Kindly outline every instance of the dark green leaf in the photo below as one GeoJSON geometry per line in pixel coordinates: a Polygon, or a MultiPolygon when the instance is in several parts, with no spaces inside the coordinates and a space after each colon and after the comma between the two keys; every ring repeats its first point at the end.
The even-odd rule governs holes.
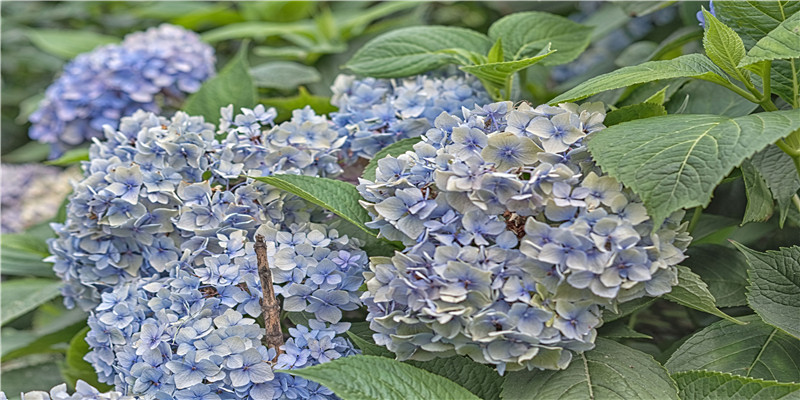
{"type": "Polygon", "coordinates": [[[716,215],[703,213],[697,225],[692,233],[693,239],[691,246],[707,243],[712,244],[719,244],[726,243],[726,239],[735,231],[739,225],[740,221],[732,218],[716,215]]]}
{"type": "Polygon", "coordinates": [[[384,347],[375,344],[372,338],[373,331],[370,330],[368,322],[351,323],[351,327],[347,332],[348,336],[364,355],[369,355],[385,357],[394,359],[396,355],[384,347]]]}
{"type": "Polygon", "coordinates": [[[607,308],[603,312],[603,320],[607,323],[620,319],[631,314],[645,309],[651,305],[657,299],[650,297],[641,297],[618,305],[616,312],[607,308]]]}
{"type": "Polygon", "coordinates": [[[763,323],[758,315],[751,315],[739,318],[748,325],[739,325],[723,320],[717,322],[695,334],[676,350],[665,365],[671,374],[693,370],[708,370],[734,374],[752,378],[790,382],[800,381],[800,371],[797,367],[800,363],[800,341],[775,328],[763,323]]]}
{"type": "Polygon", "coordinates": [[[711,115],[672,115],[632,121],[610,127],[593,135],[587,144],[595,160],[605,172],[616,178],[640,196],[657,226],[670,214],[680,209],[708,205],[714,189],[733,168],[762,148],[800,128],[800,110],[790,110],[755,114],[736,118],[711,115]]]}
{"type": "Polygon", "coordinates": [[[251,108],[256,105],[257,100],[255,87],[250,74],[246,56],[248,44],[244,42],[235,57],[222,69],[218,75],[205,82],[199,90],[188,97],[182,110],[193,116],[203,116],[207,122],[216,123],[220,117],[220,108],[233,104],[235,111],[242,107],[251,108]]]}
{"type": "Polygon", "coordinates": [[[373,158],[369,161],[362,174],[362,178],[374,182],[376,178],[375,175],[378,164],[378,161],[388,156],[396,157],[408,151],[413,151],[413,146],[417,143],[421,141],[421,138],[418,137],[414,138],[409,138],[403,139],[384,148],[377,152],[373,158]]]}
{"type": "Polygon", "coordinates": [[[742,306],[747,304],[745,295],[747,283],[747,264],[743,256],[733,248],[712,244],[692,245],[687,251],[687,258],[682,262],[702,278],[703,282],[707,283],[709,290],[716,300],[716,306],[721,307],[729,307],[742,306]]]}
{"type": "Polygon", "coordinates": [[[608,339],[652,339],[652,336],[635,331],[634,329],[628,326],[627,322],[617,320],[610,323],[605,323],[602,327],[598,329],[598,336],[608,339]]]}
{"type": "Polygon", "coordinates": [[[80,163],[82,161],[89,161],[89,147],[73,149],[66,151],[62,156],[57,159],[45,162],[45,164],[51,165],[62,166],[67,166],[80,163]]]}
{"type": "Polygon", "coordinates": [[[800,245],[789,248],[782,248],[778,251],[769,251],[763,253],[752,250],[738,243],[733,243],[745,256],[749,265],[748,274],[750,282],[747,293],[747,299],[750,306],[766,323],[781,329],[800,340],[800,245]]]}
{"type": "Polygon", "coordinates": [[[749,222],[762,222],[767,220],[772,216],[773,208],[773,200],[769,189],[763,177],[749,160],[745,160],[740,166],[745,186],[745,191],[747,199],[747,204],[742,224],[749,222]]]}
{"type": "Polygon", "coordinates": [[[555,98],[549,101],[548,104],[554,104],[579,100],[595,94],[609,90],[626,87],[636,84],[671,78],[692,77],[722,84],[729,84],[728,79],[724,77],[724,73],[705,56],[698,54],[689,54],[669,60],[653,61],[630,67],[625,67],[609,73],[592,78],[555,98]]]}
{"type": "Polygon", "coordinates": [[[532,11],[514,13],[500,19],[493,23],[488,32],[489,38],[494,42],[501,38],[505,60],[512,61],[534,57],[549,45],[556,53],[541,62],[545,65],[559,65],[573,60],[588,46],[591,33],[593,28],[582,25],[563,17],[543,12],[532,11]]]}
{"type": "Polygon", "coordinates": [[[608,113],[605,119],[604,124],[607,126],[612,126],[624,122],[640,119],[666,115],[667,113],[663,105],[651,103],[640,103],[619,108],[608,113]]]}
{"type": "Polygon", "coordinates": [[[108,44],[121,42],[119,38],[100,34],[85,30],[36,29],[30,29],[25,32],[32,43],[40,49],[46,52],[67,60],[71,59],[82,53],[88,52],[99,46],[108,44]]]}
{"type": "Polygon", "coordinates": [[[394,400],[417,399],[437,399],[470,400],[479,399],[466,389],[445,378],[401,362],[383,357],[360,355],[354,355],[318,365],[295,370],[283,370],[282,372],[305,378],[319,383],[327,387],[344,400],[357,399],[394,400]]]}
{"type": "Polygon", "coordinates": [[[469,64],[468,53],[484,56],[494,43],[483,34],[464,28],[437,26],[419,26],[400,29],[383,34],[368,42],[352,57],[345,67],[358,74],[382,78],[403,77],[421,73],[452,63],[464,65],[469,64]]]}
{"type": "Polygon", "coordinates": [[[699,80],[692,80],[678,89],[666,105],[668,112],[673,115],[682,109],[681,114],[710,114],[737,117],[747,115],[756,109],[758,105],[747,100],[726,88],[710,82],[699,80]]]}
{"type": "Polygon", "coordinates": [[[0,325],[4,324],[35,309],[40,305],[54,299],[60,295],[59,287],[61,286],[61,281],[47,279],[33,278],[6,280],[0,284],[0,325]]]}
{"type": "Polygon", "coordinates": [[[782,228],[787,216],[789,208],[792,207],[792,198],[800,189],[800,178],[797,173],[796,169],[790,156],[783,152],[777,146],[771,145],[756,154],[750,160],[760,174],[765,180],[772,194],[773,198],[777,201],[780,214],[780,225],[782,228]]]}
{"type": "Polygon", "coordinates": [[[800,11],[790,16],[774,29],[761,39],[748,51],[746,56],[741,61],[739,66],[743,67],[768,60],[800,58],[800,11]]]}
{"type": "Polygon", "coordinates": [[[731,374],[708,371],[687,371],[672,375],[678,386],[681,400],[690,400],[730,399],[734,398],[743,400],[758,399],[787,399],[800,398],[800,384],[790,383],[780,383],[776,381],[767,381],[759,379],[747,378],[731,374]]]}
{"type": "Polygon", "coordinates": [[[704,31],[695,26],[687,26],[676,30],[660,43],[647,58],[648,61],[653,60],[658,60],[675,50],[680,48],[687,44],[703,37],[704,31]]]}
{"type": "Polygon", "coordinates": [[[313,68],[299,63],[280,61],[266,63],[255,67],[250,70],[250,74],[253,79],[255,86],[260,87],[287,90],[294,89],[301,85],[317,82],[321,79],[320,74],[313,68]]]}
{"type": "Polygon", "coordinates": [[[525,399],[546,399],[550,400],[571,399],[678,399],[677,390],[674,383],[669,377],[666,370],[649,355],[607,339],[597,338],[595,349],[576,355],[566,370],[523,371],[510,373],[503,386],[502,398],[506,400],[525,399]]]}
{"type": "Polygon", "coordinates": [[[678,265],[678,276],[679,282],[677,286],[673,287],[671,292],[663,296],[669,300],[687,307],[702,311],[739,324],[744,323],[726,314],[717,308],[716,304],[716,300],[710,292],[706,283],[696,274],[687,267],[678,265]]]}

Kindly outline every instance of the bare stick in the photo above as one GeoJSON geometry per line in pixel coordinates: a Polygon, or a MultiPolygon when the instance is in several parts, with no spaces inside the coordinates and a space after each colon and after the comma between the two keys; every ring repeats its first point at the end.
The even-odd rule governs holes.
{"type": "Polygon", "coordinates": [[[267,247],[265,242],[265,238],[261,235],[256,235],[255,249],[257,260],[257,265],[263,296],[261,304],[265,325],[266,334],[264,340],[268,348],[274,348],[278,355],[282,353],[281,347],[284,343],[280,322],[280,306],[275,296],[272,277],[267,256],[267,247]]]}

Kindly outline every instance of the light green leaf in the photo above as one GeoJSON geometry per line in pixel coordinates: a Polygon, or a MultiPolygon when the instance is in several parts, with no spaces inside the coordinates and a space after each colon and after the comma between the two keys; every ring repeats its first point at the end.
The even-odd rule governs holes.
{"type": "Polygon", "coordinates": [[[355,355],[337,359],[326,363],[295,370],[282,370],[282,372],[308,379],[327,387],[344,400],[356,399],[395,400],[415,399],[468,400],[479,399],[466,389],[443,377],[395,360],[382,357],[362,355],[355,355]]]}
{"type": "Polygon", "coordinates": [[[346,182],[326,178],[298,175],[283,174],[264,177],[251,177],[254,179],[271,185],[277,188],[296,195],[314,204],[329,210],[373,236],[377,236],[376,232],[363,225],[371,220],[366,210],[360,206],[358,201],[362,198],[355,186],[346,182]]]}
{"type": "Polygon", "coordinates": [[[495,369],[483,364],[478,363],[465,356],[451,356],[453,357],[438,358],[428,361],[407,361],[406,363],[410,364],[416,367],[446,378],[460,385],[468,390],[481,399],[488,400],[499,400],[503,383],[505,378],[499,375],[495,369]]]}
{"type": "Polygon", "coordinates": [[[745,57],[745,50],[744,45],[741,39],[735,31],[719,21],[715,16],[704,9],[702,10],[706,23],[706,27],[703,42],[705,52],[712,61],[730,75],[738,78],[740,81],[749,80],[749,75],[742,74],[737,67],[742,59],[745,57]]]}
{"type": "Polygon", "coordinates": [[[421,141],[421,138],[417,137],[415,138],[409,138],[403,139],[384,148],[377,152],[364,169],[362,174],[362,178],[374,182],[376,178],[375,176],[378,163],[378,161],[388,156],[396,157],[408,151],[413,151],[413,146],[417,143],[421,141]]]}
{"type": "Polygon", "coordinates": [[[260,101],[267,107],[276,107],[277,113],[276,122],[282,122],[290,119],[292,115],[291,111],[309,106],[319,115],[328,114],[339,109],[330,104],[330,97],[317,96],[310,94],[306,88],[301,86],[298,91],[298,95],[289,97],[279,97],[265,98],[260,101]]]}
{"type": "Polygon", "coordinates": [[[287,34],[305,34],[313,36],[314,30],[313,24],[305,21],[303,22],[279,23],[275,22],[245,22],[229,24],[206,32],[200,36],[205,41],[212,44],[224,40],[250,38],[261,40],[271,37],[287,34]]]}
{"type": "Polygon", "coordinates": [[[382,78],[402,77],[422,73],[452,63],[464,65],[469,64],[468,57],[465,53],[486,54],[493,44],[485,35],[468,29],[442,26],[419,26],[394,30],[374,38],[357,51],[345,67],[358,74],[382,78]]]}
{"type": "Polygon", "coordinates": [[[708,286],[709,292],[715,297],[717,307],[728,307],[743,306],[747,304],[745,295],[747,283],[747,264],[743,256],[733,248],[712,244],[691,245],[686,253],[688,257],[682,262],[696,272],[708,286]]]}
{"type": "Polygon", "coordinates": [[[729,84],[728,79],[724,77],[723,72],[706,57],[699,54],[689,54],[669,60],[653,61],[630,67],[625,67],[609,73],[592,78],[555,98],[549,101],[548,104],[554,104],[579,100],[595,94],[609,90],[626,87],[631,85],[665,79],[687,77],[702,79],[721,84],[729,84]]]}
{"type": "Polygon", "coordinates": [[[790,207],[792,207],[792,198],[800,189],[800,178],[797,173],[791,157],[782,151],[777,146],[771,145],[763,150],[755,154],[750,160],[760,174],[765,180],[772,194],[773,198],[777,201],[780,214],[780,225],[782,228],[786,218],[790,207]]]}
{"type": "Polygon", "coordinates": [[[532,11],[514,13],[500,19],[493,23],[488,32],[489,37],[493,42],[502,39],[503,53],[507,61],[520,60],[536,56],[549,45],[557,52],[542,62],[545,65],[558,65],[571,61],[584,51],[588,45],[593,28],[582,25],[563,17],[543,12],[532,11]]]}
{"type": "Polygon", "coordinates": [[[244,42],[238,52],[221,71],[218,75],[205,82],[198,91],[189,96],[184,105],[183,110],[193,116],[203,116],[207,122],[216,123],[220,117],[220,108],[233,103],[234,111],[242,107],[251,108],[256,105],[257,100],[255,87],[250,74],[246,56],[248,44],[244,42]]]}
{"type": "Polygon", "coordinates": [[[782,22],[766,36],[761,39],[748,51],[746,56],[739,62],[739,67],[743,67],[763,61],[781,59],[785,59],[800,58],[800,12],[792,15],[782,22]]]}
{"type": "Polygon", "coordinates": [[[800,398],[800,384],[794,383],[784,383],[743,377],[731,374],[708,371],[687,371],[672,375],[678,386],[681,400],[738,399],[744,400],[755,399],[795,399],[800,398]]]}
{"type": "Polygon", "coordinates": [[[502,39],[498,38],[495,43],[489,51],[487,58],[488,63],[495,63],[504,61],[503,49],[502,44],[502,39]]]}
{"type": "Polygon", "coordinates": [[[604,121],[604,123],[607,127],[634,120],[666,115],[667,113],[663,105],[645,102],[622,107],[608,113],[604,121]]]}
{"type": "Polygon", "coordinates": [[[641,17],[652,13],[672,5],[676,1],[620,1],[616,3],[629,15],[633,17],[641,17]]]}
{"type": "Polygon", "coordinates": [[[714,188],[740,163],[771,143],[790,134],[800,128],[800,110],[789,110],[754,114],[732,119],[724,116],[706,115],[672,115],[632,121],[610,127],[594,134],[588,141],[588,146],[595,160],[605,172],[616,178],[639,195],[657,226],[670,214],[680,209],[707,205],[710,201],[714,188]]]}
{"type": "Polygon", "coordinates": [[[35,276],[48,277],[55,277],[51,263],[41,261],[50,255],[46,240],[27,234],[3,234],[0,240],[0,271],[5,275],[35,276]]]}
{"type": "Polygon", "coordinates": [[[40,305],[53,299],[61,295],[59,289],[61,281],[47,279],[33,278],[6,280],[0,284],[0,325],[7,323],[35,309],[40,305]]]}
{"type": "Polygon", "coordinates": [[[75,164],[78,164],[82,161],[89,161],[89,150],[88,146],[83,148],[78,148],[69,150],[65,152],[62,156],[57,159],[45,162],[45,164],[59,166],[67,166],[75,164]]]}
{"type": "Polygon", "coordinates": [[[758,171],[749,160],[745,160],[740,167],[745,187],[745,191],[747,200],[747,204],[743,218],[742,224],[750,222],[763,222],[767,220],[772,216],[773,208],[773,200],[769,189],[764,179],[758,171]]]}
{"type": "Polygon", "coordinates": [[[315,68],[313,68],[299,63],[280,61],[264,63],[249,70],[254,83],[258,87],[291,90],[296,88],[301,85],[317,82],[322,78],[315,68]]]}
{"type": "Polygon", "coordinates": [[[489,82],[499,87],[503,87],[509,78],[518,71],[529,67],[545,59],[556,51],[551,49],[547,45],[539,54],[533,57],[512,61],[499,62],[464,66],[458,68],[471,74],[484,81],[489,82]]]}
{"type": "Polygon", "coordinates": [[[71,59],[82,53],[88,52],[99,46],[114,43],[120,42],[119,38],[84,30],[37,29],[27,29],[26,33],[28,37],[35,46],[46,52],[67,60],[71,59]]]}
{"type": "Polygon", "coordinates": [[[664,296],[666,299],[693,309],[708,313],[738,324],[744,323],[726,314],[717,308],[716,304],[716,300],[710,292],[706,283],[696,274],[687,267],[678,265],[678,285],[672,288],[672,291],[664,296]]]}
{"type": "Polygon", "coordinates": [[[800,371],[797,367],[800,363],[800,341],[775,328],[763,323],[757,314],[739,318],[748,325],[738,325],[724,320],[716,322],[692,336],[675,351],[665,365],[671,374],[693,370],[708,370],[734,374],[752,378],[790,382],[800,381],[800,371]]]}
{"type": "Polygon", "coordinates": [[[752,250],[738,243],[733,243],[745,256],[749,265],[748,274],[750,282],[747,293],[747,299],[750,306],[767,324],[777,327],[800,340],[800,246],[782,248],[778,251],[769,251],[763,253],[752,250]]]}
{"type": "Polygon", "coordinates": [[[753,103],[728,89],[710,82],[699,80],[692,80],[681,87],[673,94],[672,99],[666,105],[667,111],[671,114],[675,114],[682,108],[681,114],[709,114],[736,117],[747,115],[757,108],[758,104],[753,103]]]}
{"type": "Polygon", "coordinates": [[[545,370],[512,372],[506,379],[501,397],[505,400],[528,399],[546,399],[550,400],[571,399],[677,399],[677,389],[664,368],[654,360],[651,356],[608,339],[597,338],[595,349],[576,355],[567,369],[559,371],[545,370]]]}

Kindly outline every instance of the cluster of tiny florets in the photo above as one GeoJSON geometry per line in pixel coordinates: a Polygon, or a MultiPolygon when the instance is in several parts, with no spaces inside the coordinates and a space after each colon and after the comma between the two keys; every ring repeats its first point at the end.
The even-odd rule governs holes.
{"type": "Polygon", "coordinates": [[[55,217],[63,199],[71,189],[70,180],[80,175],[73,169],[65,170],[55,167],[38,164],[1,164],[0,169],[0,180],[4,186],[0,196],[0,202],[2,233],[17,233],[38,224],[43,223],[55,217]]]}
{"type": "Polygon", "coordinates": [[[676,213],[655,229],[640,199],[613,178],[604,175],[591,159],[583,143],[587,136],[605,128],[603,104],[515,107],[508,101],[464,111],[462,118],[443,113],[415,147],[401,156],[379,159],[375,182],[362,180],[359,189],[374,220],[367,224],[389,239],[405,242],[407,250],[392,257],[373,257],[367,275],[367,291],[362,298],[369,311],[368,319],[377,343],[388,347],[402,359],[424,359],[451,354],[465,354],[477,361],[496,365],[499,371],[524,368],[564,368],[572,358],[568,350],[583,351],[593,348],[597,328],[602,324],[601,309],[644,295],[657,296],[669,292],[677,282],[675,265],[682,260],[689,238],[681,221],[683,212],[676,213]]]}
{"type": "Polygon", "coordinates": [[[274,125],[275,110],[259,106],[234,115],[232,107],[222,109],[219,130],[202,119],[178,112],[171,120],[142,111],[122,119],[118,129],[105,128],[105,140],[96,140],[90,149],[90,161],[84,163],[85,178],[74,185],[65,224],[54,224],[58,237],[50,241],[54,269],[65,283],[63,291],[67,305],[77,304],[90,312],[87,340],[92,351],[85,358],[92,363],[102,382],[114,384],[122,393],[151,398],[299,398],[332,396],[330,390],[307,380],[273,372],[273,368],[300,368],[354,353],[352,345],[340,335],[350,326],[342,320],[342,313],[361,306],[357,290],[362,284],[367,259],[358,242],[338,233],[329,213],[250,177],[290,174],[336,177],[341,171],[336,159],[341,142],[325,117],[315,115],[310,109],[296,110],[292,120],[274,125]],[[260,343],[265,330],[256,324],[262,295],[254,246],[256,234],[266,237],[269,262],[284,311],[312,317],[306,324],[293,327],[281,355],[260,343]]]}
{"type": "Polygon", "coordinates": [[[45,98],[30,118],[32,125],[29,132],[32,139],[51,144],[51,156],[58,156],[65,150],[102,135],[104,124],[116,128],[122,117],[141,109],[157,113],[165,104],[175,106],[188,93],[196,92],[203,82],[214,74],[214,51],[212,47],[202,42],[197,34],[176,26],[165,24],[159,27],[127,35],[121,44],[107,45],[78,56],[65,67],[61,76],[47,89],[45,98]]]}
{"type": "MultiPolygon", "coordinates": [[[[62,383],[52,388],[49,392],[43,391],[32,391],[25,393],[21,393],[21,400],[85,400],[89,399],[96,400],[133,400],[134,398],[130,396],[125,396],[116,391],[111,391],[103,393],[94,387],[82,380],[77,380],[75,387],[75,391],[71,396],[67,391],[67,385],[62,383]]],[[[0,391],[0,400],[7,400],[6,394],[0,391]]]]}
{"type": "Polygon", "coordinates": [[[434,119],[443,112],[452,113],[460,112],[462,107],[472,108],[477,104],[489,103],[490,98],[478,80],[470,76],[455,76],[440,78],[422,75],[404,79],[385,79],[367,78],[361,79],[348,75],[339,75],[332,86],[333,96],[330,102],[340,110],[331,114],[331,119],[339,130],[341,136],[347,138],[341,156],[348,164],[360,158],[372,158],[379,150],[401,139],[420,136],[432,127],[434,119]]]}

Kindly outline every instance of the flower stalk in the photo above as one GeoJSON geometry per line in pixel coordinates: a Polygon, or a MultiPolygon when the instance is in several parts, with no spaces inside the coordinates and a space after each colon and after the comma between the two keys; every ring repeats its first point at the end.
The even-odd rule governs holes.
{"type": "Polygon", "coordinates": [[[272,276],[269,265],[267,254],[267,247],[263,235],[256,235],[255,250],[257,261],[257,266],[263,295],[261,304],[262,312],[265,324],[265,331],[264,343],[269,348],[274,348],[278,354],[282,353],[281,347],[284,343],[280,322],[280,307],[275,296],[272,276]]]}

